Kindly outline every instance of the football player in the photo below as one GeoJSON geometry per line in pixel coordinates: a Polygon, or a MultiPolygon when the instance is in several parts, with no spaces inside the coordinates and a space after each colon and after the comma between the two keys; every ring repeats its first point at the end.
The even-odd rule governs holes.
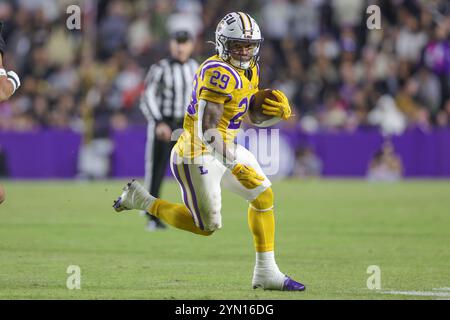
{"type": "MultiPolygon", "coordinates": [[[[171,153],[171,169],[179,184],[184,204],[177,204],[153,197],[135,180],[128,183],[120,197],[114,202],[114,207],[117,212],[133,209],[144,210],[178,228],[202,235],[208,236],[222,227],[221,210],[221,187],[227,188],[249,201],[248,214],[248,224],[253,235],[256,259],[252,282],[253,288],[258,288],[289,291],[301,291],[305,289],[304,285],[295,281],[280,271],[274,258],[274,236],[275,232],[274,211],[274,197],[271,184],[252,153],[243,147],[233,142],[248,111],[252,96],[258,91],[259,77],[258,54],[263,40],[259,27],[254,19],[244,12],[234,12],[226,15],[218,24],[215,35],[215,45],[217,54],[204,61],[194,76],[192,97],[184,118],[184,129],[171,153]]],[[[281,91],[273,90],[277,101],[266,98],[262,106],[262,113],[273,117],[256,125],[265,127],[290,118],[291,111],[288,100],[281,91]]]]}
{"type": "MultiPolygon", "coordinates": [[[[2,30],[2,24],[0,21],[0,102],[4,101],[10,98],[14,93],[21,85],[20,80],[17,74],[13,71],[6,71],[3,66],[3,55],[6,49],[6,44],[1,32],[2,30]]],[[[0,204],[5,200],[5,195],[4,190],[0,184],[0,204]]]]}

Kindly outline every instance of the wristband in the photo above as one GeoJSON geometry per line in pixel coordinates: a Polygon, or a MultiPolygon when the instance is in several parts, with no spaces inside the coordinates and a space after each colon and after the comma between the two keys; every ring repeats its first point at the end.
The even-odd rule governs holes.
{"type": "Polygon", "coordinates": [[[8,80],[12,83],[14,88],[14,92],[19,88],[21,84],[18,75],[13,71],[8,71],[7,74],[8,80]]]}

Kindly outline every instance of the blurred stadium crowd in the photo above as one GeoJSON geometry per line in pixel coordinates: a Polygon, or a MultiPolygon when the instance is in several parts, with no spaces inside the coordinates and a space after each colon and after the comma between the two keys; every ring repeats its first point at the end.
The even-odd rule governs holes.
{"type": "Polygon", "coordinates": [[[21,77],[23,85],[11,100],[0,104],[0,130],[24,131],[45,128],[71,128],[84,134],[85,139],[108,136],[112,129],[123,129],[135,124],[145,124],[145,119],[137,106],[145,74],[151,64],[167,55],[167,36],[170,31],[186,27],[198,37],[194,57],[200,62],[214,52],[214,47],[206,41],[214,41],[214,30],[219,20],[229,11],[247,11],[259,22],[265,39],[261,54],[261,87],[279,88],[285,92],[292,102],[297,116],[286,126],[297,126],[308,132],[320,130],[354,130],[361,127],[376,126],[386,133],[399,133],[409,127],[420,127],[425,130],[434,126],[450,126],[450,2],[446,0],[416,1],[389,0],[379,1],[349,0],[275,0],[250,1],[160,0],[112,1],[0,0],[0,20],[5,24],[3,33],[9,47],[4,59],[5,68],[14,69],[21,77]],[[78,3],[82,12],[81,30],[68,30],[66,26],[67,6],[78,3]],[[367,5],[376,4],[381,8],[381,30],[369,30],[366,25],[367,5]]]}

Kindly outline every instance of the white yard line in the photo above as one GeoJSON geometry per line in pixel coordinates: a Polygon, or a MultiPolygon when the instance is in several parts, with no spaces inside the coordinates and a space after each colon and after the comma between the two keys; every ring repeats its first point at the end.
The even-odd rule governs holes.
{"type": "Polygon", "coordinates": [[[434,288],[431,290],[440,291],[450,291],[450,287],[445,287],[441,288],[434,288]]]}
{"type": "Polygon", "coordinates": [[[380,293],[384,294],[401,295],[420,296],[440,297],[450,297],[450,292],[446,292],[426,291],[381,291],[380,293]]]}

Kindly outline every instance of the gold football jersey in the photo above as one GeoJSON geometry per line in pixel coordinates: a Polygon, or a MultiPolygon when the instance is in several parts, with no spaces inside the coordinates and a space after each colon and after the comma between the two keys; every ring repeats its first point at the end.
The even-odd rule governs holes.
{"type": "Polygon", "coordinates": [[[201,99],[221,104],[223,104],[223,114],[220,120],[217,128],[225,142],[229,144],[233,142],[241,126],[242,120],[248,110],[251,98],[258,89],[259,79],[259,68],[257,64],[251,69],[243,70],[235,68],[221,59],[217,54],[209,58],[202,64],[201,64],[194,77],[192,95],[185,114],[183,127],[184,129],[175,146],[175,151],[181,156],[192,158],[207,152],[206,148],[202,142],[198,137],[197,127],[198,113],[198,103],[201,99]]]}

